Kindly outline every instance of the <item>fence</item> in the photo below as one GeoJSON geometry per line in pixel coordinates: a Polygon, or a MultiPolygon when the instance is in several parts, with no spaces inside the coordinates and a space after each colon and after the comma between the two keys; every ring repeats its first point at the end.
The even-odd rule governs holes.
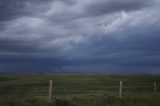
{"type": "Polygon", "coordinates": [[[68,75],[64,75],[60,74],[62,75],[46,76],[26,77],[22,78],[21,76],[19,77],[15,77],[16,79],[12,78],[4,77],[1,78],[0,91],[0,103],[3,102],[7,101],[7,99],[11,101],[24,101],[25,104],[28,103],[27,100],[33,97],[33,99],[39,97],[37,98],[42,97],[47,103],[50,102],[56,98],[63,97],[70,97],[70,95],[77,96],[75,97],[82,96],[86,97],[91,96],[97,96],[97,94],[105,94],[118,97],[121,98],[127,96],[136,96],[152,94],[158,94],[160,89],[160,77],[158,76],[117,76],[97,75],[68,75]],[[49,88],[48,85],[48,80],[49,82],[49,88]]]}
{"type": "MultiPolygon", "coordinates": [[[[53,86],[52,88],[53,85],[53,81],[51,79],[49,82],[49,97],[48,101],[50,102],[52,98],[52,90],[53,86]]],[[[120,81],[119,90],[119,97],[122,98],[123,92],[123,81],[120,81]]],[[[157,93],[157,84],[155,80],[153,83],[153,92],[156,93],[157,93]]]]}

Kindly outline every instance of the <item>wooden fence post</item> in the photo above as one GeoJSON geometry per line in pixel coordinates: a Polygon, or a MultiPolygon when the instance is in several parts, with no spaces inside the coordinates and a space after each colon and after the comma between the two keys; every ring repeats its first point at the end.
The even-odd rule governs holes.
{"type": "Polygon", "coordinates": [[[48,97],[49,102],[51,102],[52,96],[52,85],[53,81],[51,79],[49,82],[49,99],[48,97]]]}
{"type": "Polygon", "coordinates": [[[119,96],[121,99],[122,95],[122,81],[120,81],[120,85],[119,92],[119,96]]]}
{"type": "Polygon", "coordinates": [[[157,85],[155,80],[154,82],[154,93],[158,92],[157,91],[157,85]]]}

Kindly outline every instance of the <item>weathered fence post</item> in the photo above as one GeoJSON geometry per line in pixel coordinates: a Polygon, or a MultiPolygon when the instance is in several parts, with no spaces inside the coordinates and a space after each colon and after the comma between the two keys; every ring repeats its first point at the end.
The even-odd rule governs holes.
{"type": "Polygon", "coordinates": [[[49,99],[48,97],[49,102],[51,102],[52,96],[52,85],[53,81],[51,79],[49,82],[49,99]]]}
{"type": "Polygon", "coordinates": [[[119,92],[119,96],[121,99],[122,95],[122,81],[120,81],[120,85],[119,92]]]}
{"type": "Polygon", "coordinates": [[[157,85],[155,80],[154,82],[154,93],[158,92],[157,91],[157,85]]]}

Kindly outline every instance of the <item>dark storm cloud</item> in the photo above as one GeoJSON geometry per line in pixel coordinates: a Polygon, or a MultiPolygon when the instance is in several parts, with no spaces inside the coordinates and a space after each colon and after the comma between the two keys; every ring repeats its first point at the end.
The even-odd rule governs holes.
{"type": "MultiPolygon", "coordinates": [[[[32,2],[30,3],[34,4],[39,4],[43,2],[44,2],[44,0],[1,0],[0,3],[0,21],[5,21],[12,20],[18,17],[23,15],[27,15],[28,14],[28,10],[26,10],[25,6],[27,2],[28,3],[32,2]]],[[[47,2],[52,0],[45,0],[46,3],[47,2]]]]}
{"type": "MultiPolygon", "coordinates": [[[[26,8],[26,4],[35,5],[39,5],[53,1],[57,1],[55,0],[1,0],[0,3],[0,13],[1,13],[0,17],[0,21],[6,21],[11,20],[18,17],[23,15],[27,15],[31,14],[29,10],[28,12],[29,9],[26,8]]],[[[69,0],[64,0],[66,1],[63,0],[59,0],[67,3],[71,3],[70,2],[69,0]]],[[[34,11],[33,9],[32,11],[34,11]]]]}
{"type": "MultiPolygon", "coordinates": [[[[135,10],[146,7],[147,6],[152,2],[148,0],[140,0],[142,1],[136,0],[132,1],[124,0],[118,0],[120,1],[112,0],[102,0],[98,1],[94,0],[92,1],[86,0],[88,1],[68,0],[32,0],[1,0],[0,3],[0,11],[1,15],[0,20],[2,21],[6,21],[11,19],[16,18],[19,16],[24,15],[31,14],[31,12],[35,13],[34,8],[35,10],[35,7],[44,7],[41,5],[45,4],[49,4],[52,3],[56,1],[61,2],[63,2],[68,5],[77,5],[79,4],[83,6],[78,9],[85,8],[84,13],[80,14],[83,15],[83,14],[87,15],[91,14],[92,15],[100,15],[113,12],[120,11],[124,10],[125,11],[135,10]],[[27,4],[28,5],[32,6],[30,8],[26,8],[27,4]]],[[[41,12],[41,9],[39,8],[37,9],[40,9],[41,12]]],[[[43,6],[46,7],[48,6],[43,6]]],[[[65,14],[65,11],[64,12],[65,14]]]]}
{"type": "Polygon", "coordinates": [[[0,3],[0,10],[1,16],[0,17],[0,21],[6,21],[13,18],[14,17],[22,13],[20,11],[22,7],[22,6],[21,2],[17,2],[16,0],[12,1],[14,0],[1,0],[0,3]]]}
{"type": "Polygon", "coordinates": [[[95,0],[95,3],[91,4],[87,4],[89,5],[87,6],[86,7],[88,13],[93,15],[96,16],[102,15],[107,13],[111,13],[121,11],[132,11],[147,7],[147,6],[151,5],[152,1],[148,0],[103,0],[97,1],[95,0]]]}
{"type": "Polygon", "coordinates": [[[78,70],[94,70],[92,71],[101,70],[101,71],[108,70],[116,70],[120,71],[135,70],[156,70],[160,69],[160,57],[159,55],[160,51],[159,47],[160,33],[159,29],[160,25],[159,4],[159,0],[148,1],[150,0],[77,0],[1,0],[0,3],[0,42],[0,71],[21,70],[26,70],[34,71],[38,70],[43,71],[61,70],[59,71],[78,70]]]}
{"type": "Polygon", "coordinates": [[[34,48],[36,47],[32,45],[36,45],[34,44],[36,43],[32,42],[19,41],[13,40],[9,40],[1,39],[0,42],[1,45],[0,46],[1,50],[0,48],[0,52],[5,53],[10,53],[11,52],[16,53],[17,51],[21,53],[27,53],[34,52],[32,53],[37,52],[37,48],[34,48]]]}

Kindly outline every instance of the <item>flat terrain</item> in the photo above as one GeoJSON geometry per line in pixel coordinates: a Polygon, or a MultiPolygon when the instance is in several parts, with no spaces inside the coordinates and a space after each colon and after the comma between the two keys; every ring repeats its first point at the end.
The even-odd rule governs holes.
{"type": "MultiPolygon", "coordinates": [[[[21,105],[19,106],[35,106],[30,104],[30,105],[24,104],[29,101],[32,102],[40,100],[41,102],[43,101],[47,101],[48,97],[48,90],[49,80],[53,80],[53,101],[55,101],[55,99],[58,106],[60,100],[60,102],[60,106],[63,106],[61,103],[66,102],[73,99],[78,103],[78,100],[81,101],[89,100],[94,101],[95,98],[115,98],[119,99],[118,97],[119,87],[119,83],[122,79],[123,83],[123,97],[124,99],[128,97],[133,99],[133,100],[141,97],[150,98],[148,97],[154,98],[154,93],[153,82],[156,81],[157,83],[157,92],[160,91],[160,76],[148,75],[118,75],[96,74],[37,74],[35,75],[0,75],[0,106],[15,106],[13,105],[17,106],[19,105],[15,103],[21,103],[21,105]]],[[[77,106],[90,106],[89,104],[85,103],[80,105],[74,105],[77,106]]],[[[36,105],[38,106],[46,106],[42,103],[38,104],[36,105]]],[[[112,105],[115,106],[120,106],[118,105],[112,105]]],[[[129,105],[123,105],[126,106],[131,106],[129,105]]],[[[64,106],[68,106],[64,103],[65,104],[64,106]]],[[[105,103],[104,105],[101,106],[105,106],[105,103]]],[[[159,100],[160,102],[160,97],[159,100]]],[[[97,106],[99,105],[94,105],[97,106]]]]}

